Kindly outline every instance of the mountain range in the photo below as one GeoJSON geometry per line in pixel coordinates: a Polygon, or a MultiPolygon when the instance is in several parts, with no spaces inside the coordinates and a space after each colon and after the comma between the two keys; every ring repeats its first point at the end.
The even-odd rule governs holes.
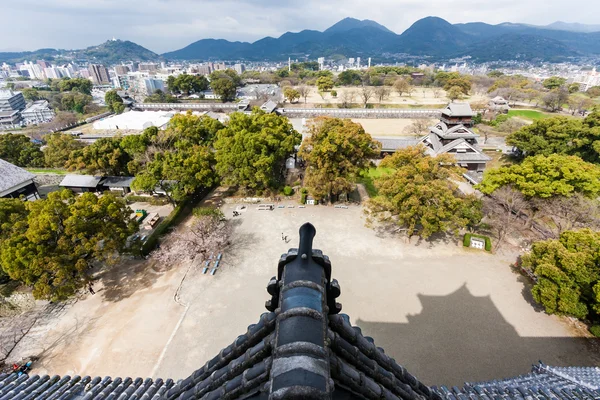
{"type": "Polygon", "coordinates": [[[472,60],[479,62],[500,61],[563,61],[571,57],[600,57],[600,25],[587,25],[575,23],[556,22],[545,26],[509,23],[493,25],[480,22],[452,24],[438,17],[427,17],[417,21],[400,35],[374,21],[345,18],[324,31],[306,30],[299,32],[287,32],[277,38],[268,37],[252,42],[234,42],[221,39],[201,39],[181,49],[160,55],[129,41],[112,40],[100,45],[81,50],[66,50],[42,49],[34,52],[10,53],[0,53],[0,62],[14,62],[36,59],[56,60],[72,59],[109,64],[130,61],[184,60],[193,61],[224,60],[281,61],[291,57],[295,59],[315,59],[319,57],[371,57],[379,61],[405,59],[409,57],[433,61],[470,56],[472,60]]]}
{"type": "Polygon", "coordinates": [[[400,59],[403,55],[419,56],[436,60],[468,56],[478,62],[515,60],[530,61],[538,60],[551,61],[561,61],[569,57],[600,55],[600,26],[556,22],[547,26],[506,23],[494,25],[479,22],[454,25],[438,17],[427,17],[417,21],[400,35],[374,21],[346,18],[324,31],[305,30],[297,33],[288,32],[277,38],[267,37],[252,43],[209,39],[199,40],[182,49],[164,54],[165,59],[176,60],[282,60],[286,58],[307,58],[328,57],[336,55],[370,57],[378,59],[400,59]]]}
{"type": "Polygon", "coordinates": [[[163,59],[159,55],[137,44],[130,41],[115,40],[113,39],[99,45],[89,47],[85,49],[77,50],[42,49],[31,52],[0,52],[0,62],[9,62],[13,63],[17,62],[41,60],[52,61],[59,64],[62,61],[67,62],[71,60],[84,60],[90,62],[110,65],[126,61],[155,61],[163,59]]]}

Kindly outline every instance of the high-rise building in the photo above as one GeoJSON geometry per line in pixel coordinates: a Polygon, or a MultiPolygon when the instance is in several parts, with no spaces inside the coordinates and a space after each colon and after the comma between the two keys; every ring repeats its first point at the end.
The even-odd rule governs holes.
{"type": "Polygon", "coordinates": [[[108,71],[103,65],[95,64],[91,64],[88,66],[88,70],[92,79],[94,83],[98,85],[105,84],[110,84],[110,79],[108,71]]]}
{"type": "Polygon", "coordinates": [[[140,63],[138,68],[140,72],[141,71],[153,72],[158,70],[158,65],[153,63],[140,63]]]}
{"type": "Polygon", "coordinates": [[[205,75],[210,75],[212,72],[212,68],[210,64],[205,64],[201,65],[197,65],[195,68],[195,69],[198,74],[205,75]]]}
{"type": "Polygon", "coordinates": [[[47,79],[59,79],[63,76],[59,69],[57,68],[52,67],[48,67],[44,69],[44,73],[47,79]]]}
{"type": "Polygon", "coordinates": [[[158,79],[148,78],[149,79],[145,79],[146,95],[150,95],[154,93],[158,90],[165,91],[165,84],[163,80],[158,79]]]}
{"type": "Polygon", "coordinates": [[[31,62],[26,63],[21,66],[19,70],[27,71],[28,74],[30,78],[37,79],[43,79],[44,77],[43,71],[39,65],[38,64],[34,64],[31,62]]]}
{"type": "Polygon", "coordinates": [[[115,73],[119,76],[126,75],[130,70],[128,66],[123,65],[119,65],[115,67],[115,73]]]}
{"type": "Polygon", "coordinates": [[[38,60],[37,63],[40,67],[42,70],[46,68],[50,68],[51,66],[51,64],[50,63],[43,60],[38,60]]]}
{"type": "Polygon", "coordinates": [[[237,74],[241,75],[246,69],[244,64],[235,64],[233,69],[235,70],[237,74]]]}

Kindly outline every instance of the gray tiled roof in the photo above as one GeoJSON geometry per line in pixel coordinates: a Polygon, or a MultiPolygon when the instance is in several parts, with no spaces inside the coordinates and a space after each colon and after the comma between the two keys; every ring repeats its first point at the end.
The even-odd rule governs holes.
{"type": "Polygon", "coordinates": [[[381,142],[382,146],[381,151],[385,152],[386,151],[395,151],[399,149],[417,145],[421,141],[418,139],[396,138],[382,137],[384,138],[373,138],[378,141],[381,142]]]}
{"type": "Polygon", "coordinates": [[[172,380],[164,381],[160,378],[155,380],[138,378],[133,379],[128,377],[124,379],[107,377],[103,378],[99,377],[92,378],[88,376],[83,377],[77,376],[64,376],[32,375],[0,374],[0,399],[6,399],[23,400],[27,399],[66,400],[95,399],[118,399],[122,400],[145,399],[158,399],[174,384],[172,380]]]}
{"type": "Polygon", "coordinates": [[[109,177],[104,177],[99,183],[100,185],[108,187],[131,187],[131,185],[135,177],[127,177],[111,176],[107,176],[109,177]]]}
{"type": "Polygon", "coordinates": [[[450,116],[475,116],[476,114],[472,110],[468,103],[451,103],[443,110],[443,114],[450,116]]]}
{"type": "Polygon", "coordinates": [[[454,387],[450,389],[443,386],[431,388],[445,399],[515,399],[600,399],[600,370],[596,367],[553,367],[547,366],[541,363],[533,366],[531,373],[512,378],[476,383],[466,383],[463,388],[454,387]]]}
{"type": "Polygon", "coordinates": [[[66,175],[59,185],[59,186],[64,187],[74,187],[95,188],[99,185],[100,181],[104,178],[98,176],[84,175],[66,175]]]}
{"type": "Polygon", "coordinates": [[[33,179],[34,175],[25,170],[10,163],[1,159],[0,160],[0,193],[8,190],[14,187],[33,179]]]}

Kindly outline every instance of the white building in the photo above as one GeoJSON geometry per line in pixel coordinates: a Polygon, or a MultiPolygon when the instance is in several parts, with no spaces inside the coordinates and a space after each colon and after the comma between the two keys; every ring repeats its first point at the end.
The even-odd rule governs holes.
{"type": "Polygon", "coordinates": [[[156,111],[132,111],[117,115],[116,115],[94,122],[93,126],[95,130],[132,130],[141,131],[149,127],[155,126],[160,129],[164,129],[173,116],[174,112],[156,111]]]}
{"type": "Polygon", "coordinates": [[[51,121],[55,115],[52,109],[48,108],[48,101],[44,100],[36,101],[31,104],[31,105],[21,112],[21,115],[26,125],[27,124],[35,124],[47,122],[51,121]]]}

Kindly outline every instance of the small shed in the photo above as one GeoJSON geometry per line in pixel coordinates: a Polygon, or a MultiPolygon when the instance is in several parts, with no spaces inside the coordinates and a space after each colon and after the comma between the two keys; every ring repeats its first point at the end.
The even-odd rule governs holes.
{"type": "Polygon", "coordinates": [[[101,190],[101,186],[100,183],[103,178],[99,176],[83,175],[66,175],[59,185],[61,187],[69,189],[76,193],[97,192],[101,190]]]}
{"type": "Polygon", "coordinates": [[[131,187],[132,183],[135,178],[131,177],[109,176],[102,179],[100,183],[104,190],[117,191],[123,192],[123,194],[131,193],[131,187]]]}
{"type": "Polygon", "coordinates": [[[267,113],[273,113],[277,107],[277,104],[271,100],[269,100],[263,104],[260,108],[261,110],[266,112],[267,113]]]}

